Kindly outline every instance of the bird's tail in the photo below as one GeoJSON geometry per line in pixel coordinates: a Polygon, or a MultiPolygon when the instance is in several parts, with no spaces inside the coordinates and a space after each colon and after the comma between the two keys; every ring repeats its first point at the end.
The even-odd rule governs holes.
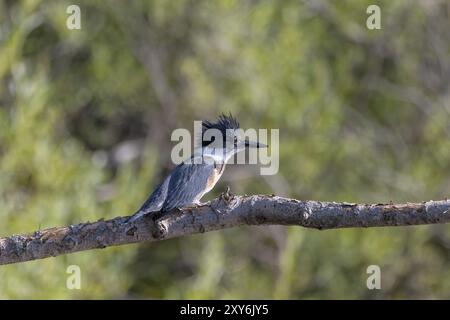
{"type": "Polygon", "coordinates": [[[129,222],[133,222],[148,214],[150,214],[152,211],[149,212],[140,210],[136,212],[136,213],[132,215],[128,221],[129,222]]]}
{"type": "Polygon", "coordinates": [[[140,209],[133,214],[128,222],[133,222],[146,215],[150,214],[154,212],[159,212],[161,208],[161,205],[159,201],[156,200],[154,196],[151,196],[141,207],[140,209]]]}
{"type": "Polygon", "coordinates": [[[168,183],[164,182],[156,188],[156,189],[149,197],[141,207],[133,214],[128,222],[133,222],[145,215],[150,214],[154,212],[159,212],[161,209],[165,199],[166,189],[165,185],[168,183]]]}

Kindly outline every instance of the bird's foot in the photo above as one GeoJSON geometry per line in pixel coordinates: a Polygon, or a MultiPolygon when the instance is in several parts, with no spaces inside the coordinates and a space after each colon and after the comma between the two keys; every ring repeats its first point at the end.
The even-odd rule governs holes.
{"type": "Polygon", "coordinates": [[[185,210],[191,211],[198,208],[199,207],[203,206],[206,204],[199,202],[194,202],[196,203],[192,203],[192,204],[181,208],[177,208],[177,211],[178,209],[180,213],[181,212],[185,210]]]}
{"type": "Polygon", "coordinates": [[[215,213],[218,214],[222,214],[219,210],[215,209],[214,206],[209,203],[196,202],[191,205],[181,208],[177,208],[180,212],[188,210],[191,214],[193,212],[191,211],[200,207],[207,206],[215,213]]]}
{"type": "Polygon", "coordinates": [[[230,201],[231,200],[233,199],[235,195],[234,194],[230,192],[230,188],[231,187],[227,186],[226,191],[221,194],[221,198],[228,204],[230,201]]]}
{"type": "Polygon", "coordinates": [[[214,206],[209,203],[205,203],[197,202],[196,204],[195,202],[195,207],[197,207],[208,206],[212,211],[218,215],[218,214],[222,214],[219,210],[215,209],[214,206]]]}

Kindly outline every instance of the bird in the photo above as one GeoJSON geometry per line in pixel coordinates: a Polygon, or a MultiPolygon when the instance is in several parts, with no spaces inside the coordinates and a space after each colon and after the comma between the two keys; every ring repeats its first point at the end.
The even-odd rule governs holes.
{"type": "Polygon", "coordinates": [[[202,197],[213,189],[223,174],[227,161],[237,153],[248,148],[265,148],[269,147],[265,144],[242,137],[239,122],[230,113],[229,115],[221,114],[215,122],[202,120],[202,124],[201,137],[199,137],[198,146],[194,151],[193,155],[174,168],[165,179],[161,182],[137,211],[132,216],[132,222],[142,216],[155,212],[159,212],[158,217],[162,216],[166,213],[174,209],[181,209],[187,207],[202,205],[200,201],[202,197]],[[205,138],[205,134],[212,129],[221,134],[213,134],[210,140],[205,138]]]}

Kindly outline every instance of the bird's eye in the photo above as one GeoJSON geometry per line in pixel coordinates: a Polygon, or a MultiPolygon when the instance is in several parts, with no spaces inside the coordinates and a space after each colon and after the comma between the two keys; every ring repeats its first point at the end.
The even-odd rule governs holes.
{"type": "Polygon", "coordinates": [[[238,140],[236,136],[234,138],[234,144],[237,145],[237,142],[238,140]]]}

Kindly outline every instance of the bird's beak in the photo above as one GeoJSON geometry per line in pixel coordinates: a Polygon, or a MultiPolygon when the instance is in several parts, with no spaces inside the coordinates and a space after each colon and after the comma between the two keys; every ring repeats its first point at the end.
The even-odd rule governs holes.
{"type": "Polygon", "coordinates": [[[268,146],[268,145],[258,142],[251,141],[249,140],[245,140],[245,147],[248,148],[267,148],[268,146]]]}

